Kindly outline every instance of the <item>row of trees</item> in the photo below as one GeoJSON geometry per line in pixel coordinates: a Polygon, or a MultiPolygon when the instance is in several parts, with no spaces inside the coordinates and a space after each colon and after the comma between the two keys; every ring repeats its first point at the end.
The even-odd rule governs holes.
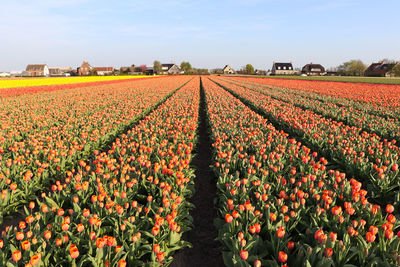
{"type": "Polygon", "coordinates": [[[189,62],[187,62],[183,61],[180,65],[181,70],[184,71],[184,74],[193,75],[197,74],[198,75],[206,75],[210,74],[208,70],[209,69],[205,69],[193,68],[189,62]]]}

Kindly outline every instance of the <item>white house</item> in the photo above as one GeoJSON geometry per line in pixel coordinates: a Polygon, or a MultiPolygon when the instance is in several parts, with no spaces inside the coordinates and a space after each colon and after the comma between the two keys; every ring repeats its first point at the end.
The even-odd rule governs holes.
{"type": "Polygon", "coordinates": [[[161,71],[160,75],[161,74],[166,75],[171,75],[182,74],[183,72],[178,65],[174,64],[162,64],[161,71]]]}
{"type": "Polygon", "coordinates": [[[295,72],[293,68],[293,66],[291,62],[289,63],[281,63],[273,62],[273,65],[271,70],[271,74],[274,75],[293,75],[295,72]]]}
{"type": "Polygon", "coordinates": [[[233,74],[236,72],[228,65],[226,65],[222,70],[224,74],[233,74]]]}

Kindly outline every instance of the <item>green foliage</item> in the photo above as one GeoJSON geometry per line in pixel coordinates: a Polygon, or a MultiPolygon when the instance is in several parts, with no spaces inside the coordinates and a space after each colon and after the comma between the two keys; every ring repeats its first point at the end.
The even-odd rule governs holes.
{"type": "Polygon", "coordinates": [[[183,61],[180,66],[181,70],[184,71],[185,74],[192,74],[192,70],[193,72],[191,64],[188,62],[183,61]]]}
{"type": "Polygon", "coordinates": [[[394,76],[399,77],[400,77],[400,62],[396,64],[393,68],[391,72],[394,76]]]}
{"type": "Polygon", "coordinates": [[[365,64],[360,60],[349,60],[351,61],[345,62],[337,68],[339,74],[349,76],[363,76],[364,72],[366,69],[367,68],[365,64]]]}
{"type": "Polygon", "coordinates": [[[161,72],[162,66],[160,62],[160,61],[155,60],[153,64],[154,73],[157,74],[159,74],[161,72]]]}
{"type": "Polygon", "coordinates": [[[254,68],[251,64],[247,64],[245,67],[245,69],[247,74],[254,74],[254,68]]]}

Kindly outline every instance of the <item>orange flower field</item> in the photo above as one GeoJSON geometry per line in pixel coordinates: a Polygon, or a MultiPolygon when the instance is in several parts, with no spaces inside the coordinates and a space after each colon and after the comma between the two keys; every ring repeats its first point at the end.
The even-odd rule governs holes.
{"type": "Polygon", "coordinates": [[[88,84],[51,85],[0,89],[0,266],[191,266],[178,258],[189,258],[196,253],[205,258],[210,257],[207,251],[214,249],[225,266],[342,266],[400,266],[400,177],[399,173],[400,135],[400,86],[216,76],[180,76],[164,77],[97,82],[88,84]],[[215,210],[214,224],[204,228],[196,218],[199,208],[215,210]],[[200,187],[206,179],[216,191],[211,204],[206,205],[200,187]],[[198,162],[206,157],[210,162],[211,177],[200,175],[198,162]],[[192,231],[218,242],[218,247],[193,241],[192,231]],[[204,155],[204,146],[208,146],[211,156],[204,155]],[[207,131],[200,127],[205,121],[207,131]]]}

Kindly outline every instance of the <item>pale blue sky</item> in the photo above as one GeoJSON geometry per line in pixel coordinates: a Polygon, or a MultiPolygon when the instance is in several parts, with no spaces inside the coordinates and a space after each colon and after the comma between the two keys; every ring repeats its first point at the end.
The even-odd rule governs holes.
{"type": "Polygon", "coordinates": [[[270,69],[273,61],[292,61],[296,68],[310,62],[320,63],[327,67],[335,66],[349,59],[361,59],[367,64],[383,58],[400,59],[400,21],[398,17],[400,10],[400,0],[371,1],[367,0],[337,0],[333,1],[299,0],[286,1],[270,0],[216,0],[212,1],[166,0],[139,1],[67,0],[0,0],[0,71],[22,70],[30,63],[46,63],[50,66],[79,66],[83,60],[87,60],[94,66],[123,66],[133,64],[151,64],[156,59],[165,62],[174,62],[189,61],[194,67],[216,68],[229,64],[236,69],[250,62],[255,68],[270,69]]]}

